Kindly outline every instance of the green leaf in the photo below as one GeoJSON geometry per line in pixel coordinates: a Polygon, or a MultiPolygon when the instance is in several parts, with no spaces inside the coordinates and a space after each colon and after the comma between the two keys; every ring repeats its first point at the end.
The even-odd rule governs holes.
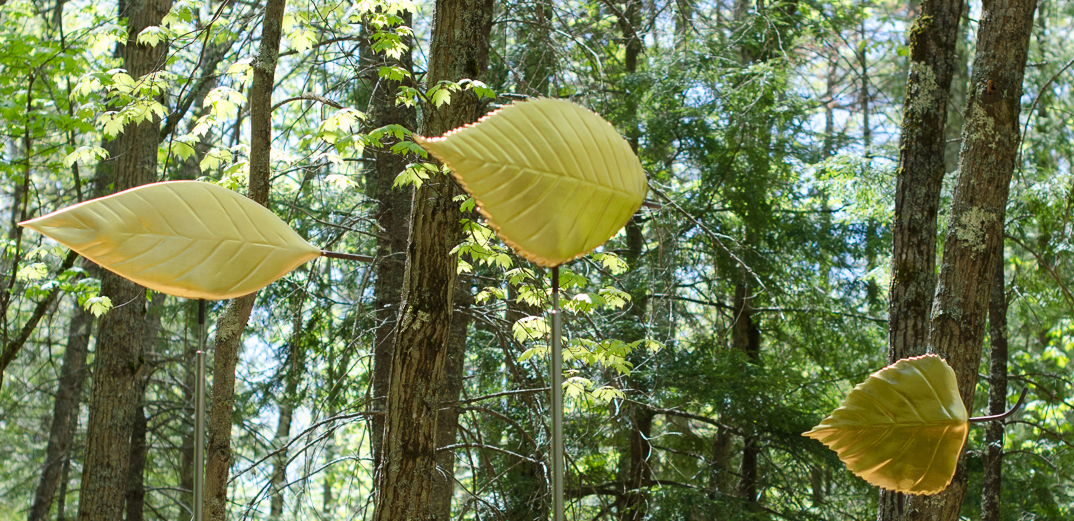
{"type": "Polygon", "coordinates": [[[91,312],[95,317],[99,317],[108,312],[113,307],[110,298],[106,296],[98,296],[96,297],[88,298],[83,305],[83,308],[91,312]]]}
{"type": "Polygon", "coordinates": [[[96,146],[83,146],[76,149],[65,157],[63,162],[66,167],[71,167],[76,161],[80,161],[84,163],[108,157],[108,152],[103,148],[96,146]]]}

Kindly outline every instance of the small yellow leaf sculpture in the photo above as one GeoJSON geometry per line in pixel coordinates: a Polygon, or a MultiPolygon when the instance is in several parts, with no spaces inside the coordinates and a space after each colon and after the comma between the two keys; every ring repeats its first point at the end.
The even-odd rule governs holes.
{"type": "Polygon", "coordinates": [[[210,299],[227,299],[252,293],[319,255],[320,250],[303,239],[272,212],[244,196],[213,184],[193,181],[176,181],[144,185],[109,196],[84,202],[19,224],[51,237],[105,268],[151,289],[180,297],[210,299]]]}
{"type": "Polygon", "coordinates": [[[646,176],[632,148],[607,121],[591,111],[566,100],[538,99],[509,105],[483,118],[475,124],[456,129],[438,138],[415,137],[416,141],[450,167],[460,183],[474,198],[480,211],[503,240],[525,258],[541,266],[552,267],[591,252],[619,231],[643,203],[647,190],[646,176]]]}
{"type": "Polygon", "coordinates": [[[935,494],[947,487],[955,472],[958,459],[968,434],[968,415],[959,394],[954,370],[936,355],[925,355],[901,360],[875,373],[864,382],[856,386],[837,409],[821,423],[803,435],[820,441],[836,452],[850,470],[870,483],[885,489],[912,494],[935,494]]]}

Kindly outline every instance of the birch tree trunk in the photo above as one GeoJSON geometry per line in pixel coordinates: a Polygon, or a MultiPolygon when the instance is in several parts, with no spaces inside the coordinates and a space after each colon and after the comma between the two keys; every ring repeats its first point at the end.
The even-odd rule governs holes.
{"type": "MultiPolygon", "coordinates": [[[[460,208],[454,197],[462,193],[454,178],[437,176],[426,181],[416,193],[412,211],[402,300],[389,386],[383,442],[382,471],[377,475],[375,521],[433,519],[430,509],[436,461],[437,422],[441,381],[443,377],[457,277],[457,257],[450,251],[461,241],[460,208]]],[[[437,0],[434,15],[427,85],[467,78],[479,79],[487,69],[493,0],[437,0]]],[[[423,126],[425,135],[435,136],[476,120],[484,113],[484,105],[471,93],[456,93],[450,103],[437,108],[427,106],[423,126]]]]}

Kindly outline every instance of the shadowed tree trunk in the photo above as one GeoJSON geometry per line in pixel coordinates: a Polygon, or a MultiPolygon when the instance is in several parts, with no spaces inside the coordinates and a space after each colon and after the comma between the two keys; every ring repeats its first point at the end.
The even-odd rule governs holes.
{"type": "MultiPolygon", "coordinates": [[[[450,251],[462,240],[461,211],[454,197],[463,193],[454,179],[447,176],[436,176],[425,182],[417,191],[412,209],[403,294],[390,379],[384,429],[382,471],[377,475],[374,519],[378,521],[432,519],[430,508],[436,463],[437,421],[441,381],[444,373],[457,277],[457,257],[450,251]]],[[[437,0],[434,14],[427,85],[467,78],[479,79],[487,69],[493,0],[437,0]]],[[[455,93],[449,103],[438,108],[426,107],[423,129],[426,135],[435,136],[476,120],[484,113],[484,106],[471,92],[455,93]]]]}
{"type": "Polygon", "coordinates": [[[303,309],[306,293],[300,290],[292,296],[292,329],[290,348],[283,372],[284,391],[278,403],[278,422],[273,444],[276,450],[280,451],[275,458],[274,470],[270,478],[270,484],[272,488],[269,519],[278,519],[282,516],[284,507],[284,495],[282,487],[286,481],[286,473],[288,458],[288,452],[285,447],[289,440],[295,406],[299,403],[299,384],[305,369],[306,350],[305,335],[303,329],[303,309]]]}
{"type": "MultiPolygon", "coordinates": [[[[1008,383],[1008,363],[1007,312],[1002,245],[997,256],[989,300],[988,318],[989,322],[990,356],[988,415],[995,415],[1005,412],[1008,383]]],[[[989,422],[985,427],[985,447],[983,457],[984,471],[982,497],[982,521],[1000,521],[1000,517],[1004,426],[1005,422],[989,422]]]]}
{"type": "MultiPolygon", "coordinates": [[[[390,148],[393,143],[386,137],[382,146],[369,151],[375,161],[373,167],[367,171],[367,185],[373,188],[371,195],[377,199],[376,219],[377,227],[374,293],[375,335],[373,350],[373,410],[385,411],[394,348],[395,330],[404,278],[408,232],[413,190],[410,186],[394,187],[394,180],[413,158],[391,152],[390,148]]],[[[370,48],[370,81],[373,85],[371,104],[373,129],[393,124],[416,132],[416,108],[394,103],[402,83],[379,77],[378,68],[392,66],[411,72],[413,68],[410,36],[403,36],[402,43],[408,47],[397,60],[384,53],[373,54],[370,48]]],[[[381,442],[384,430],[384,415],[373,415],[371,419],[371,440],[374,469],[378,468],[382,457],[381,442]]],[[[403,26],[412,25],[412,14],[405,10],[401,15],[403,26]]]]}
{"type": "Polygon", "coordinates": [[[87,371],[85,367],[88,347],[94,316],[75,303],[75,310],[68,329],[68,340],[65,351],[55,401],[46,454],[45,463],[28,518],[29,521],[44,521],[48,519],[51,506],[60,483],[65,462],[71,457],[70,451],[77,424],[80,396],[82,392],[87,371]]]}
{"type": "MultiPolygon", "coordinates": [[[[208,425],[204,487],[204,510],[207,520],[224,521],[227,513],[227,485],[232,456],[230,441],[234,403],[235,373],[242,336],[258,293],[253,294],[230,300],[223,314],[217,322],[214,349],[213,384],[208,425]]],[[[270,187],[271,111],[271,98],[279,52],[285,0],[267,0],[258,55],[252,63],[254,74],[249,96],[250,116],[250,157],[248,197],[259,204],[267,205],[270,187]]]]}
{"type": "MultiPolygon", "coordinates": [[[[115,307],[103,316],[100,322],[95,358],[85,456],[79,507],[79,520],[84,521],[115,521],[122,518],[129,467],[130,441],[148,367],[142,356],[148,329],[145,320],[147,310],[146,289],[107,271],[102,278],[102,294],[110,298],[115,307]]],[[[139,124],[128,124],[116,140],[117,157],[113,190],[118,191],[156,181],[159,118],[153,117],[139,124]]],[[[170,0],[148,0],[127,5],[129,39],[124,49],[124,66],[132,77],[139,78],[163,66],[167,45],[164,41],[153,47],[137,44],[135,38],[146,27],[159,25],[171,6],[170,0]]]]}
{"type": "MultiPolygon", "coordinates": [[[[955,371],[961,397],[968,410],[972,412],[989,298],[996,260],[1003,242],[1003,226],[1010,182],[1019,147],[1019,118],[1022,87],[1036,0],[993,0],[987,3],[978,29],[977,52],[973,65],[969,101],[964,124],[958,181],[955,189],[933,310],[928,350],[944,357],[955,371]]],[[[963,459],[950,486],[941,493],[930,496],[912,496],[907,500],[906,519],[955,521],[965,496],[967,477],[963,459]]]]}
{"type": "MultiPolygon", "coordinates": [[[[466,351],[466,343],[470,322],[469,309],[473,304],[471,277],[465,276],[457,280],[455,309],[448,341],[444,373],[439,397],[440,403],[445,404],[459,401],[463,386],[464,366],[466,351]]],[[[451,519],[451,506],[455,484],[454,468],[455,464],[455,452],[451,450],[437,451],[437,469],[433,487],[431,511],[433,519],[451,519]]],[[[448,446],[456,442],[458,426],[459,406],[441,407],[438,416],[437,448],[448,446]]]]}
{"type": "Polygon", "coordinates": [[[144,521],[143,511],[146,491],[143,478],[147,454],[147,446],[148,420],[145,416],[144,405],[139,405],[136,415],[131,440],[131,454],[127,481],[126,502],[126,516],[125,521],[144,521]]]}

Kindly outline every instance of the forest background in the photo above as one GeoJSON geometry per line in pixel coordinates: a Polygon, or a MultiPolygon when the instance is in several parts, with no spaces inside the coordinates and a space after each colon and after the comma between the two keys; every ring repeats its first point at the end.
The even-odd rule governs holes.
{"type": "Polygon", "coordinates": [[[1025,72],[1013,97],[1016,138],[1005,150],[1013,166],[1000,251],[990,322],[971,415],[979,415],[1026,387],[1028,404],[999,436],[974,427],[956,480],[968,491],[954,514],[973,519],[1069,519],[1074,515],[1071,311],[1072,87],[1074,4],[1067,2],[770,2],[670,0],[360,2],[0,1],[0,161],[7,217],[0,300],[0,498],[0,519],[188,519],[192,509],[196,304],[128,285],[15,223],[85,200],[156,180],[198,179],[248,193],[317,246],[374,257],[372,263],[327,259],[311,262],[253,296],[209,305],[210,421],[207,515],[215,519],[546,519],[549,511],[547,348],[548,271],[527,263],[502,245],[408,134],[440,135],[506,103],[533,95],[568,98],[603,114],[637,150],[659,208],[644,208],[599,252],[565,265],[559,282],[566,292],[568,509],[569,519],[867,519],[903,517],[819,443],[801,437],[861,381],[900,351],[888,339],[889,290],[906,281],[892,275],[897,186],[909,153],[899,145],[921,128],[905,111],[942,112],[937,203],[925,288],[931,304],[960,167],[972,151],[961,125],[978,91],[990,102],[992,83],[974,85],[979,33],[996,12],[1027,13],[1025,56],[1000,66],[1025,72]],[[922,95],[914,35],[928,34],[917,15],[939,7],[960,21],[950,37],[950,97],[922,95]],[[401,313],[432,318],[408,337],[395,325],[401,313]],[[1002,450],[1002,479],[986,480],[990,447],[1002,450]]]}

